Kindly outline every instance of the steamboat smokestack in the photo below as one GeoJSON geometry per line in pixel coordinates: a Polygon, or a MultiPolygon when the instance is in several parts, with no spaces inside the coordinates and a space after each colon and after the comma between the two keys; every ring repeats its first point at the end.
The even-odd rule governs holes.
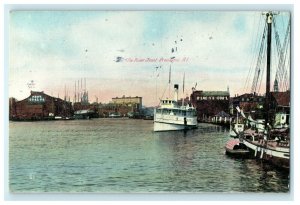
{"type": "Polygon", "coordinates": [[[177,102],[178,100],[178,88],[179,88],[178,84],[174,84],[174,101],[177,102]]]}

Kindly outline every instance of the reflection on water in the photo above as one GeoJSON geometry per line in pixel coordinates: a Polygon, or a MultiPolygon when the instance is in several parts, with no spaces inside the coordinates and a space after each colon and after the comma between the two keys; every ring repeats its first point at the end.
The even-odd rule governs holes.
{"type": "Polygon", "coordinates": [[[216,125],[200,124],[198,129],[188,131],[158,132],[153,132],[153,121],[122,119],[94,119],[90,120],[39,122],[10,122],[9,150],[10,190],[16,192],[288,192],[289,177],[287,173],[277,170],[270,166],[255,160],[245,159],[235,159],[224,155],[224,145],[229,138],[227,129],[216,125]]]}

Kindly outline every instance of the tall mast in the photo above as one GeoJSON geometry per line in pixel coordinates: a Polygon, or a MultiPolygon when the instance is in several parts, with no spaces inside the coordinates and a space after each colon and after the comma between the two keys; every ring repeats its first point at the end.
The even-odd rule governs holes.
{"type": "Polygon", "coordinates": [[[77,95],[76,94],[76,79],[75,82],[75,94],[74,98],[75,96],[74,103],[76,103],[76,99],[77,95]]]}
{"type": "Polygon", "coordinates": [[[171,65],[170,63],[169,74],[169,96],[168,96],[170,99],[170,91],[171,77],[171,65]]]}
{"type": "Polygon", "coordinates": [[[182,106],[184,106],[184,98],[185,98],[184,94],[184,90],[185,78],[185,74],[184,72],[183,81],[183,93],[182,102],[182,106]]]}
{"type": "Polygon", "coordinates": [[[80,102],[82,102],[82,79],[81,77],[81,82],[80,95],[80,102]]]}
{"type": "Polygon", "coordinates": [[[66,83],[65,86],[64,95],[64,99],[66,102],[66,83]]]}
{"type": "Polygon", "coordinates": [[[266,15],[267,24],[268,28],[267,39],[267,71],[266,88],[266,96],[265,113],[265,128],[267,128],[267,124],[269,123],[269,118],[270,100],[270,73],[271,55],[271,49],[272,27],[273,14],[270,12],[269,11],[266,15]]]}
{"type": "Polygon", "coordinates": [[[77,93],[78,91],[77,98],[78,98],[77,102],[80,102],[79,97],[79,80],[78,80],[77,93]]]}

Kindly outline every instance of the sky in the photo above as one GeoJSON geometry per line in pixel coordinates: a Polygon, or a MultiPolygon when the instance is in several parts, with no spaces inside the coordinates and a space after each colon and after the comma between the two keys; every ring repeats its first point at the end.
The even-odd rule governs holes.
{"type": "MultiPolygon", "coordinates": [[[[254,70],[263,29],[265,16],[261,12],[179,11],[11,11],[9,19],[9,96],[20,100],[30,96],[30,90],[41,91],[53,96],[63,98],[66,91],[72,102],[74,98],[75,83],[85,78],[90,102],[95,102],[97,97],[101,103],[108,103],[113,97],[132,96],[143,96],[143,104],[147,106],[153,106],[158,104],[160,98],[168,94],[169,71],[171,66],[171,84],[179,84],[179,97],[190,95],[193,87],[197,84],[196,90],[215,91],[226,91],[228,87],[231,95],[242,94],[251,90],[252,77],[247,78],[250,69],[254,70]],[[183,75],[185,80],[183,93],[183,75]],[[174,61],[170,62],[172,56],[174,61]]],[[[276,24],[282,45],[288,21],[289,13],[281,12],[276,17],[276,24]]],[[[271,70],[276,70],[277,66],[274,62],[271,70]]],[[[264,81],[260,93],[264,92],[264,81]]]]}

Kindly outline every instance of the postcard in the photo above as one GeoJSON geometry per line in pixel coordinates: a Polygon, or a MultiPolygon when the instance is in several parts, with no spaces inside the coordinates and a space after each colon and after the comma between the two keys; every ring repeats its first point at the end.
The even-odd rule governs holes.
{"type": "Polygon", "coordinates": [[[107,11],[29,10],[25,11],[11,10],[9,16],[9,169],[9,188],[12,193],[290,193],[290,129],[291,14],[287,11],[126,11],[107,11]]]}

